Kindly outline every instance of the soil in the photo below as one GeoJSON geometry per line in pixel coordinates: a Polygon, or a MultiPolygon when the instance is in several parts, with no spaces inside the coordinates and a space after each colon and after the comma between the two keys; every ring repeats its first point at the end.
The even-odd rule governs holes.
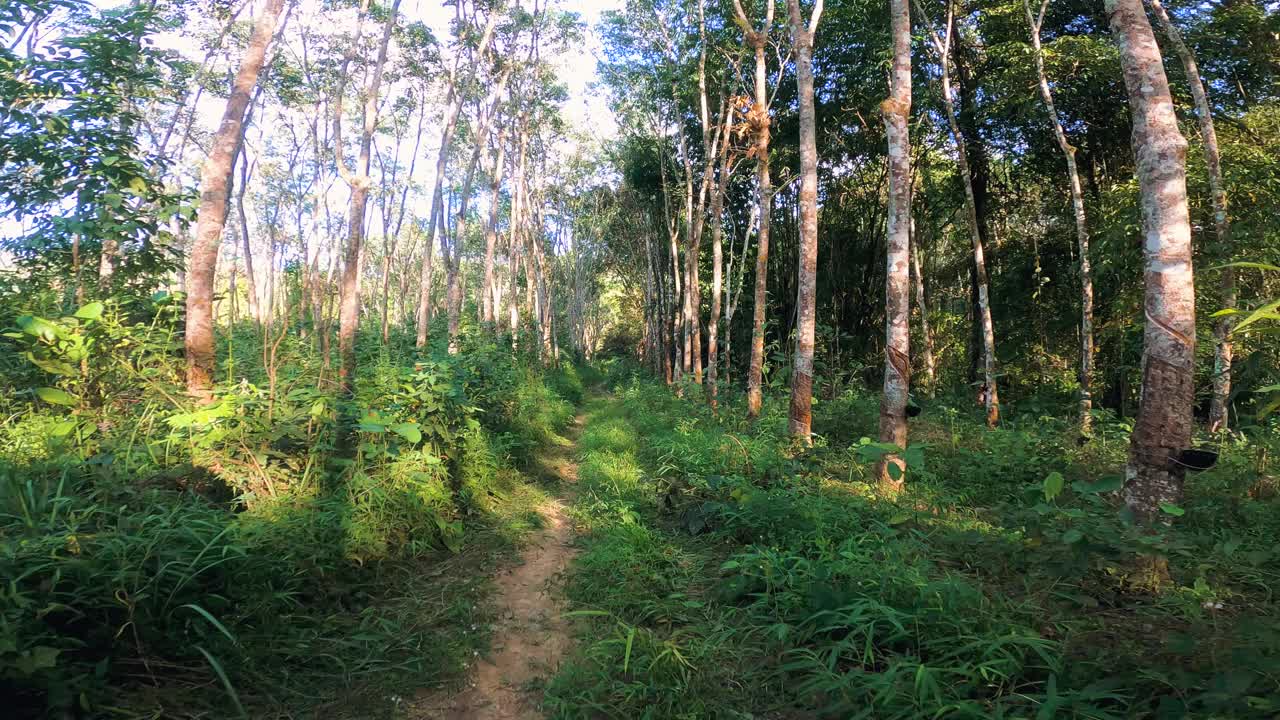
{"type": "MultiPolygon", "coordinates": [[[[413,702],[407,715],[416,720],[540,720],[541,681],[553,675],[572,644],[569,626],[562,616],[564,609],[557,583],[576,553],[571,544],[573,531],[564,502],[554,498],[538,508],[544,522],[521,553],[519,564],[503,570],[495,577],[497,618],[490,655],[479,659],[462,689],[452,693],[430,693],[413,702]]],[[[577,478],[577,467],[573,460],[574,445],[569,444],[540,459],[543,472],[570,489],[577,478]]],[[[569,432],[575,440],[583,420],[579,417],[569,432]]]]}

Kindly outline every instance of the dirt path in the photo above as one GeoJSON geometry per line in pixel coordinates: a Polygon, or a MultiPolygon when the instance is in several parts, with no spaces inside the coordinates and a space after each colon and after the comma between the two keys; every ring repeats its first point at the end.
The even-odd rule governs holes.
{"type": "MultiPolygon", "coordinates": [[[[563,608],[555,585],[576,552],[571,546],[572,530],[563,501],[554,498],[539,508],[545,525],[532,536],[528,547],[523,550],[520,564],[501,571],[495,579],[497,619],[493,632],[492,654],[479,660],[463,689],[452,694],[431,693],[413,704],[407,717],[422,720],[537,720],[543,717],[537,708],[542,694],[530,685],[535,681],[552,676],[571,644],[569,629],[562,616],[563,608]]],[[[577,466],[573,458],[576,442],[541,457],[542,472],[570,486],[577,480],[577,466]]],[[[581,414],[567,433],[575,442],[584,420],[581,414]]]]}

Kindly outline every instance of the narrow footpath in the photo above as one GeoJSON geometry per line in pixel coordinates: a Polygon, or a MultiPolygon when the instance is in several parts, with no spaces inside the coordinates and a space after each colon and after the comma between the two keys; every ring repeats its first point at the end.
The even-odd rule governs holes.
{"type": "MultiPolygon", "coordinates": [[[[573,532],[564,501],[554,497],[539,508],[544,526],[532,534],[518,564],[500,571],[495,579],[497,616],[491,653],[477,661],[462,690],[451,693],[431,693],[412,703],[407,716],[416,720],[539,720],[542,716],[538,709],[542,694],[539,681],[551,678],[572,643],[558,584],[576,552],[571,544],[573,532]]],[[[551,449],[539,459],[543,475],[559,480],[568,495],[577,479],[577,439],[582,431],[584,416],[580,414],[567,431],[569,444],[551,449]]]]}

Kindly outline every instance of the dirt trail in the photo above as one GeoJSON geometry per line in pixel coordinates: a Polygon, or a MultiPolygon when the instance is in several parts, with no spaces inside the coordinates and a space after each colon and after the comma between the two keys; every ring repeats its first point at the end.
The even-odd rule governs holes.
{"type": "MultiPolygon", "coordinates": [[[[539,508],[545,525],[534,534],[521,554],[521,564],[501,570],[495,579],[497,619],[493,632],[492,654],[479,659],[464,687],[453,694],[431,693],[413,703],[407,717],[422,720],[539,720],[543,715],[537,710],[542,693],[529,687],[533,681],[550,677],[572,644],[568,626],[562,617],[563,608],[555,585],[576,552],[571,546],[572,528],[563,501],[554,498],[539,508]]],[[[543,472],[569,486],[577,480],[577,467],[573,457],[583,420],[581,414],[568,431],[573,444],[557,449],[540,460],[543,472]]]]}

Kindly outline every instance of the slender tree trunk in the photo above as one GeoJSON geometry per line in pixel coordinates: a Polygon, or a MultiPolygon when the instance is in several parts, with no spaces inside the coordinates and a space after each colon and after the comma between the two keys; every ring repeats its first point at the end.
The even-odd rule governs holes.
{"type": "Polygon", "coordinates": [[[525,195],[524,191],[526,180],[529,136],[526,117],[522,114],[519,122],[520,134],[512,187],[512,204],[509,233],[510,258],[510,287],[512,295],[510,317],[513,346],[518,342],[519,324],[519,317],[517,281],[518,268],[523,250],[521,232],[524,224],[525,208],[525,195]]]}
{"type": "MultiPolygon", "coordinates": [[[[227,196],[236,146],[240,141],[243,119],[266,56],[266,52],[285,0],[266,0],[239,67],[221,122],[213,140],[210,155],[202,170],[201,195],[196,232],[188,262],[188,286],[185,340],[188,392],[206,398],[209,394],[216,370],[212,302],[218,252],[227,212],[227,196]]],[[[104,259],[109,249],[104,245],[104,259]]]]}
{"type": "Polygon", "coordinates": [[[748,417],[757,418],[761,411],[765,329],[767,310],[768,258],[773,195],[769,164],[770,124],[767,84],[768,71],[765,52],[769,41],[769,31],[773,23],[775,3],[771,0],[766,3],[766,16],[759,31],[754,30],[739,1],[735,0],[735,19],[753,50],[755,62],[754,87],[754,101],[746,120],[754,132],[754,146],[751,152],[757,162],[757,176],[758,236],[753,299],[753,321],[747,385],[747,399],[748,417]]]}
{"type": "MultiPolygon", "coordinates": [[[[437,223],[443,216],[442,200],[443,186],[448,164],[448,158],[457,121],[465,97],[457,82],[457,76],[461,61],[461,54],[455,60],[453,68],[447,77],[448,91],[446,103],[448,107],[442,129],[442,137],[438,155],[427,239],[427,246],[421,271],[420,293],[417,314],[417,329],[416,346],[420,348],[426,346],[428,328],[431,317],[431,303],[432,247],[437,239],[437,223]]],[[[479,42],[479,54],[482,59],[486,56],[499,13],[491,12],[479,42]]],[[[447,230],[441,230],[442,237],[447,230]]]]}
{"type": "Polygon", "coordinates": [[[497,144],[498,148],[492,171],[489,213],[485,231],[486,247],[484,260],[482,298],[482,322],[491,325],[496,324],[494,289],[495,291],[495,256],[498,234],[499,207],[502,178],[505,167],[505,141],[500,132],[497,144]]]}
{"type": "Polygon", "coordinates": [[[731,164],[729,149],[732,139],[734,112],[732,104],[727,104],[724,115],[723,136],[720,146],[719,178],[711,199],[710,221],[712,225],[713,264],[712,297],[708,327],[707,384],[707,396],[713,410],[718,409],[718,364],[719,320],[722,308],[723,280],[723,200],[728,186],[731,164]]]}
{"type": "Polygon", "coordinates": [[[794,48],[799,105],[801,184],[799,200],[800,224],[799,264],[797,282],[797,340],[793,366],[789,422],[791,435],[811,445],[811,416],[816,320],[816,285],[818,229],[817,207],[818,165],[812,62],[814,34],[822,9],[821,0],[817,2],[807,29],[802,18],[799,0],[787,0],[794,48]]]}
{"type": "Polygon", "coordinates": [[[1190,226],[1186,192],[1185,159],[1187,144],[1179,130],[1161,53],[1140,0],[1106,0],[1105,5],[1112,33],[1118,48],[1133,121],[1132,142],[1136,157],[1142,209],[1145,270],[1145,322],[1141,403],[1131,440],[1124,492],[1125,501],[1140,522],[1151,523],[1161,517],[1161,506],[1181,501],[1184,473],[1177,454],[1190,445],[1194,391],[1195,309],[1190,226]]]}
{"type": "Polygon", "coordinates": [[[453,234],[452,248],[444,241],[451,233],[442,233],[442,254],[445,260],[447,275],[446,308],[448,319],[448,349],[450,354],[456,354],[459,350],[460,321],[463,290],[461,286],[460,259],[468,223],[467,215],[472,188],[479,162],[486,149],[493,120],[497,113],[498,105],[513,70],[509,65],[497,83],[491,90],[482,110],[479,127],[473,139],[474,148],[465,174],[453,234]]]}
{"type": "MultiPolygon", "coordinates": [[[[890,76],[890,95],[880,106],[887,136],[889,179],[886,241],[886,337],[884,382],[879,425],[879,440],[905,449],[908,442],[906,411],[910,382],[910,339],[909,334],[910,288],[909,271],[912,173],[908,123],[912,99],[910,46],[911,42],[911,24],[908,0],[890,0],[890,17],[893,58],[890,76]]],[[[900,456],[888,455],[878,465],[878,478],[883,487],[893,490],[901,487],[906,466],[900,456]]]]}
{"type": "MultiPolygon", "coordinates": [[[[1231,243],[1226,190],[1222,175],[1220,154],[1212,112],[1205,85],[1200,75],[1194,54],[1159,0],[1148,0],[1166,36],[1181,59],[1196,108],[1199,127],[1202,138],[1214,213],[1215,234],[1219,245],[1219,253],[1230,256],[1231,243]]],[[[1221,318],[1214,324],[1215,354],[1213,377],[1213,393],[1209,417],[1210,431],[1215,432],[1228,428],[1233,356],[1231,333],[1232,317],[1228,315],[1221,318]]],[[[1236,309],[1237,297],[1234,269],[1224,268],[1221,277],[1221,303],[1225,309],[1236,309]]]]}
{"type": "Polygon", "coordinates": [[[914,231],[914,218],[911,222],[912,231],[910,239],[911,253],[911,269],[915,279],[915,291],[921,319],[921,329],[923,344],[922,352],[926,379],[926,391],[931,398],[933,396],[936,380],[936,366],[934,354],[934,342],[929,317],[918,244],[918,239],[914,231]]]}
{"type": "Polygon", "coordinates": [[[245,192],[257,161],[251,164],[247,152],[242,152],[243,158],[240,163],[240,182],[237,188],[237,207],[240,229],[240,233],[245,262],[248,300],[249,312],[256,329],[261,332],[263,315],[261,311],[254,267],[249,228],[245,203],[245,192]]]}
{"type": "MultiPolygon", "coordinates": [[[[379,94],[391,36],[401,0],[394,0],[385,24],[376,62],[364,92],[363,123],[356,168],[354,174],[345,165],[341,132],[343,96],[348,63],[344,62],[342,77],[335,99],[334,143],[338,170],[351,190],[348,224],[348,238],[342,283],[342,298],[339,327],[340,381],[344,394],[354,395],[356,368],[355,343],[360,311],[360,266],[362,257],[366,208],[372,181],[370,175],[372,140],[378,124],[379,94]]],[[[361,11],[361,23],[369,10],[366,0],[361,11]]],[[[353,47],[358,47],[360,34],[358,29],[353,47]]]]}
{"type": "Polygon", "coordinates": [[[1042,0],[1038,15],[1033,15],[1029,0],[1024,0],[1024,7],[1029,21],[1041,95],[1052,123],[1056,140],[1063,153],[1067,165],[1078,244],[1081,285],[1081,319],[1080,332],[1081,350],[1079,411],[1081,432],[1086,435],[1090,432],[1092,403],[1094,346],[1093,321],[1093,291],[1089,235],[1087,227],[1083,192],[1075,155],[1076,149],[1068,140],[1055,105],[1045,69],[1041,40],[1041,28],[1049,0],[1042,0]]]}
{"type": "MultiPolygon", "coordinates": [[[[977,296],[976,319],[982,335],[983,396],[988,427],[995,427],[999,420],[999,405],[996,368],[994,331],[990,307],[989,286],[983,242],[974,190],[973,176],[969,165],[966,144],[959,122],[951,87],[950,70],[954,17],[954,9],[949,0],[943,37],[930,26],[929,30],[941,67],[942,96],[950,129],[956,149],[958,170],[961,177],[965,196],[966,219],[973,247],[973,259],[974,285],[977,296]]],[[[920,14],[925,18],[925,13],[920,9],[920,14]]]]}

